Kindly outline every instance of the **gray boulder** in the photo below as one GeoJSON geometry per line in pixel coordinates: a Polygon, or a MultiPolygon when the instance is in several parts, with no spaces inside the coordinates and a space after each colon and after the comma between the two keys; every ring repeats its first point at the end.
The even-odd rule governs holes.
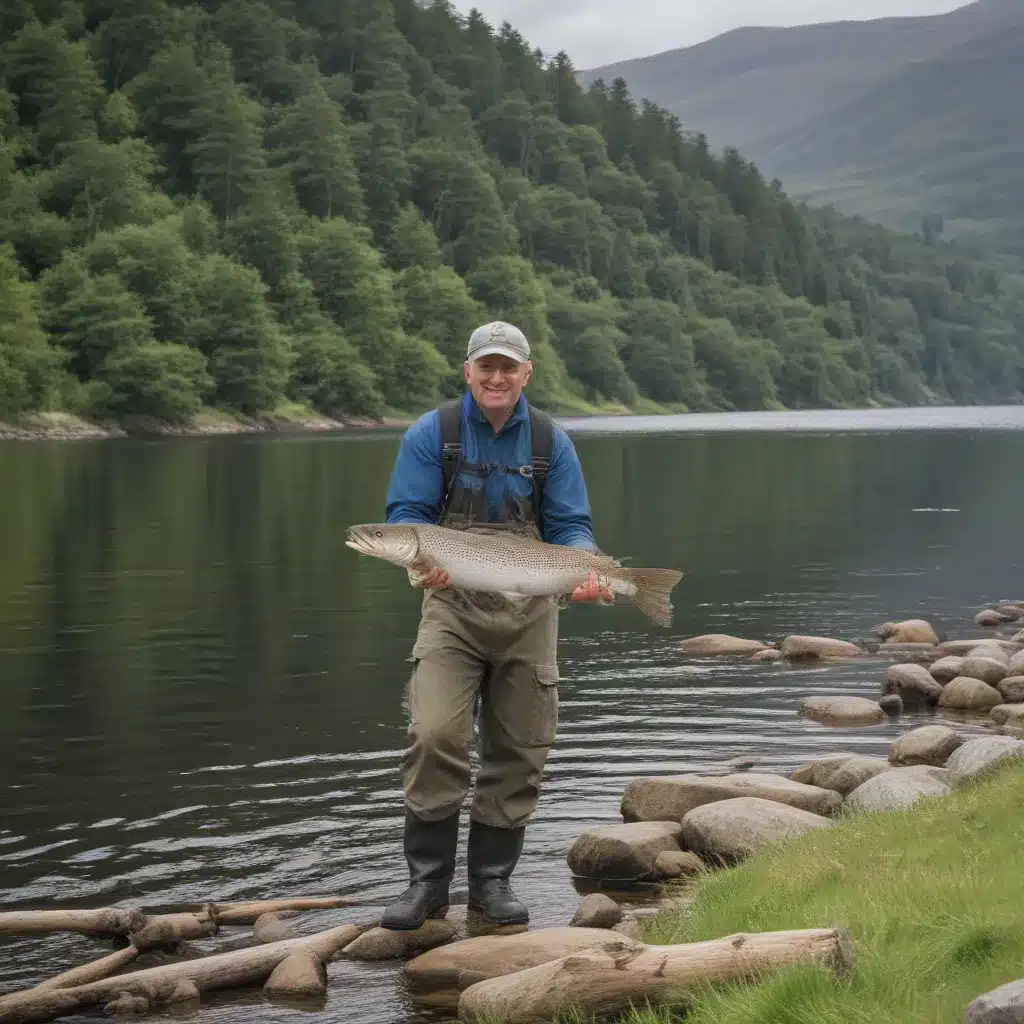
{"type": "Polygon", "coordinates": [[[960,677],[974,678],[983,681],[991,686],[995,685],[1008,675],[1008,661],[1004,662],[1003,660],[975,653],[966,658],[961,668],[960,677]]]}
{"type": "Polygon", "coordinates": [[[964,741],[953,729],[943,726],[926,726],[908,732],[895,741],[890,750],[889,757],[890,763],[897,766],[929,765],[938,767],[944,765],[950,756],[964,741]]]}
{"type": "Polygon", "coordinates": [[[682,651],[687,654],[698,656],[708,656],[751,655],[768,649],[769,645],[757,640],[745,639],[723,634],[710,634],[687,639],[682,642],[682,651]]]}
{"type": "Polygon", "coordinates": [[[677,851],[681,849],[681,827],[678,820],[664,820],[602,826],[584,832],[571,847],[566,858],[568,865],[574,874],[582,877],[615,880],[633,880],[654,879],[658,877],[655,865],[658,854],[664,851],[677,851]]]}
{"type": "Polygon", "coordinates": [[[950,655],[939,659],[930,666],[929,672],[934,679],[941,684],[947,683],[961,674],[960,670],[966,658],[950,655]]]}
{"type": "Polygon", "coordinates": [[[941,685],[926,667],[916,664],[897,664],[888,668],[883,691],[885,695],[898,694],[905,702],[936,704],[942,691],[941,685]]]}
{"type": "Polygon", "coordinates": [[[979,711],[986,711],[1002,703],[1003,698],[999,691],[978,679],[961,676],[951,681],[943,690],[938,702],[938,707],[956,710],[979,711]]]}
{"type": "Polygon", "coordinates": [[[798,635],[785,637],[781,647],[782,655],[789,660],[841,659],[863,656],[866,652],[855,644],[845,641],[833,639],[798,635]]]}
{"type": "Polygon", "coordinates": [[[871,701],[865,698],[841,696],[837,697],[809,697],[801,703],[800,714],[824,724],[858,726],[875,724],[885,721],[887,717],[876,701],[871,701]]]}
{"type": "Polygon", "coordinates": [[[572,919],[570,923],[573,927],[602,928],[611,929],[623,920],[623,909],[612,899],[603,893],[591,893],[584,898],[572,919]]]}
{"type": "Polygon", "coordinates": [[[927,620],[919,619],[913,619],[895,623],[886,623],[878,627],[876,631],[879,636],[888,643],[938,645],[939,639],[933,627],[927,620]]]}
{"type": "Polygon", "coordinates": [[[1018,728],[1024,727],[1024,704],[1003,704],[995,707],[991,710],[990,717],[993,722],[998,725],[1012,725],[1018,728]]]}
{"type": "Polygon", "coordinates": [[[964,1024],[1024,1024],[1024,980],[1018,980],[999,987],[975,999],[967,1008],[964,1019],[964,1024]]]}
{"type": "Polygon", "coordinates": [[[892,769],[869,780],[849,794],[844,806],[854,812],[872,812],[896,810],[911,806],[924,798],[949,795],[952,791],[951,786],[944,780],[945,770],[919,766],[892,769]]]}
{"type": "Polygon", "coordinates": [[[658,854],[655,863],[655,869],[661,878],[670,879],[696,875],[704,872],[706,867],[700,857],[689,851],[666,851],[658,854]]]}
{"type": "Polygon", "coordinates": [[[997,687],[1005,702],[1011,704],[1020,703],[1024,703],[1024,674],[1004,678],[997,686],[997,687]]]}
{"type": "Polygon", "coordinates": [[[1007,667],[1010,675],[1024,675],[1024,651],[1020,651],[1010,656],[1007,667]]]}
{"type": "Polygon", "coordinates": [[[834,791],[843,797],[867,780],[891,768],[889,762],[884,759],[848,753],[834,753],[826,755],[809,765],[799,769],[790,776],[796,781],[807,781],[811,784],[834,791]]]}
{"type": "Polygon", "coordinates": [[[679,820],[696,807],[717,801],[747,796],[770,800],[826,816],[839,808],[841,802],[831,790],[800,784],[782,776],[758,773],[743,773],[716,777],[696,775],[673,777],[660,777],[633,780],[626,788],[621,803],[621,811],[625,821],[679,820]]]}
{"type": "Polygon", "coordinates": [[[1002,765],[1005,761],[1024,758],[1024,741],[1008,736],[993,736],[968,740],[951,755],[946,763],[952,785],[958,785],[969,779],[980,777],[1002,765]]]}
{"type": "Polygon", "coordinates": [[[745,797],[708,804],[689,812],[682,821],[683,837],[688,847],[709,862],[736,863],[778,842],[813,830],[832,827],[834,820],[792,807],[756,798],[745,797]]]}

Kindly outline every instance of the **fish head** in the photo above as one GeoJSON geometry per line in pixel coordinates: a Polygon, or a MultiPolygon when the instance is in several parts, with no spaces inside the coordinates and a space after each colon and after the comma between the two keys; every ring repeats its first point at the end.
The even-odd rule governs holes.
{"type": "Polygon", "coordinates": [[[408,525],[364,524],[349,527],[346,545],[362,554],[384,560],[400,566],[410,567],[417,559],[419,554],[419,540],[414,526],[408,525]]]}

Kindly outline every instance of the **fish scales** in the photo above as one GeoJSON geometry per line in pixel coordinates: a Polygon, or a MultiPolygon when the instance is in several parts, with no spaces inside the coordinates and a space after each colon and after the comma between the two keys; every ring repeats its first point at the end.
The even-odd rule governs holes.
{"type": "Polygon", "coordinates": [[[425,573],[436,568],[446,573],[455,588],[470,591],[530,596],[556,596],[569,594],[596,572],[601,585],[626,598],[654,621],[665,626],[671,625],[671,592],[683,574],[671,569],[623,567],[613,557],[563,545],[554,545],[501,531],[481,533],[425,524],[366,524],[350,527],[347,545],[360,553],[399,565],[414,573],[425,573]]]}

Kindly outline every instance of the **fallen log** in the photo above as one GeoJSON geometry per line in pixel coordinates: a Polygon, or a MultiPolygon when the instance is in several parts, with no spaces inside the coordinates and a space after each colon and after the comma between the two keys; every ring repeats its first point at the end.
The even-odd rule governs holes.
{"type": "Polygon", "coordinates": [[[343,908],[357,905],[355,901],[338,898],[314,898],[281,899],[258,902],[214,904],[214,911],[218,924],[228,924],[247,925],[254,924],[259,917],[267,913],[278,913],[284,911],[296,911],[343,908]]]}
{"type": "Polygon", "coordinates": [[[73,987],[106,978],[133,961],[139,954],[140,950],[134,945],[129,945],[101,959],[67,971],[46,980],[36,986],[36,990],[73,987]]]}
{"type": "Polygon", "coordinates": [[[215,935],[219,927],[212,907],[198,913],[188,913],[168,914],[147,919],[142,927],[130,933],[130,941],[142,952],[156,947],[215,935]]]}
{"type": "Polygon", "coordinates": [[[459,1020],[499,1019],[508,1024],[525,1024],[550,1020],[559,1012],[575,1007],[589,1017],[628,1010],[631,1004],[678,1001],[691,986],[753,979],[764,971],[799,965],[819,965],[831,968],[840,976],[849,975],[853,966],[852,944],[846,931],[832,928],[732,936],[700,943],[639,947],[625,941],[619,951],[608,945],[600,949],[587,950],[514,973],[478,982],[463,991],[458,1004],[459,1020]]]}
{"type": "Polygon", "coordinates": [[[17,911],[0,913],[0,934],[41,934],[67,931],[100,936],[125,936],[144,927],[149,919],[140,910],[129,908],[102,908],[90,910],[63,910],[17,911]]]}
{"type": "Polygon", "coordinates": [[[228,953],[223,953],[128,973],[69,988],[31,989],[8,995],[0,1005],[0,1024],[30,1024],[51,1020],[87,1007],[115,1001],[125,994],[148,1003],[171,1003],[184,992],[207,992],[219,989],[265,981],[278,965],[295,952],[308,953],[326,962],[358,936],[359,928],[354,925],[344,925],[320,933],[228,953]]]}

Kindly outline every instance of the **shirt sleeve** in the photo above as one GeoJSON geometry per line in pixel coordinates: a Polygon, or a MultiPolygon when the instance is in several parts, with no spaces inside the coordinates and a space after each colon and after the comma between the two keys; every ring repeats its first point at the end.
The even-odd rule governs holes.
{"type": "Polygon", "coordinates": [[[565,431],[555,427],[552,458],[542,500],[543,539],[550,543],[599,551],[594,535],[591,510],[583,471],[575,448],[565,431]]]}
{"type": "Polygon", "coordinates": [[[440,417],[436,410],[422,417],[408,429],[402,440],[386,496],[386,523],[391,524],[408,523],[435,524],[439,522],[444,495],[444,479],[441,454],[440,417]]]}

